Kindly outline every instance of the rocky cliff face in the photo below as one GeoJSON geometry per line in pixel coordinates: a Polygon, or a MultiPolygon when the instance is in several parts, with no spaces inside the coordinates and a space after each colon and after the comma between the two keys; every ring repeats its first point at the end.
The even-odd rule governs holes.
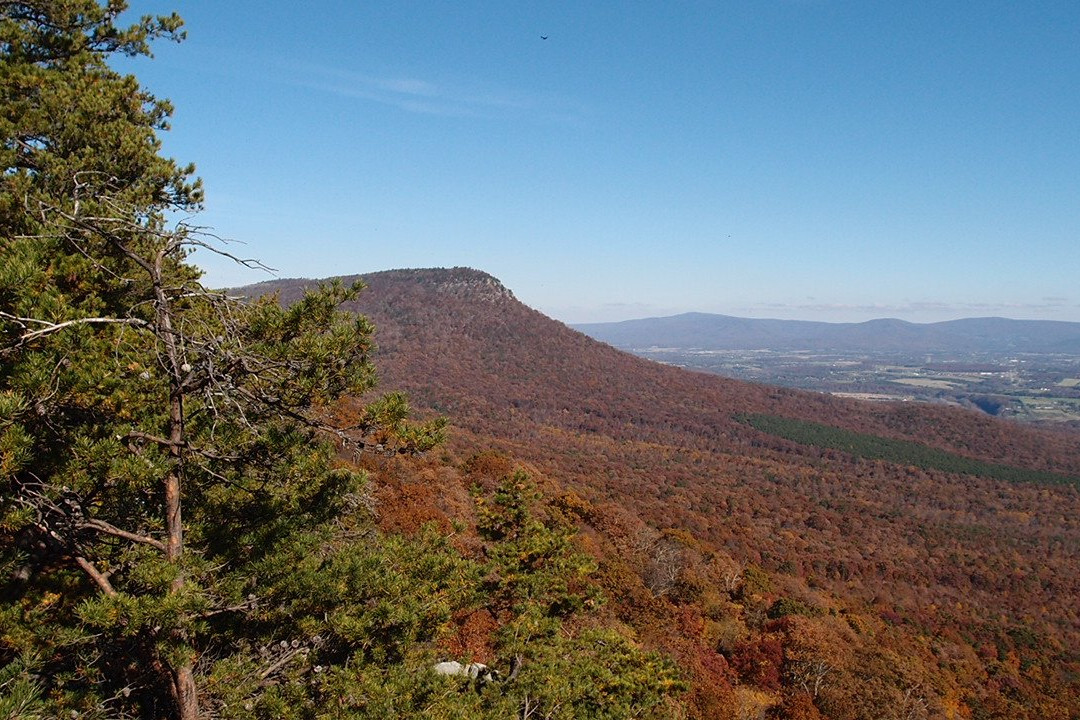
{"type": "Polygon", "coordinates": [[[382,284],[387,282],[398,283],[414,283],[432,290],[438,293],[452,296],[459,299],[488,303],[497,303],[504,300],[517,300],[512,292],[496,278],[487,273],[469,268],[457,267],[448,269],[391,270],[363,276],[366,282],[382,284]]]}
{"type": "Polygon", "coordinates": [[[346,284],[361,280],[369,286],[379,286],[384,292],[390,287],[425,292],[433,292],[454,297],[460,300],[493,303],[506,300],[515,301],[515,295],[495,277],[485,272],[465,267],[449,268],[397,269],[359,275],[347,275],[319,280],[307,278],[287,278],[268,281],[230,290],[235,293],[251,297],[257,297],[275,292],[286,305],[300,298],[306,288],[336,279],[346,284]]]}

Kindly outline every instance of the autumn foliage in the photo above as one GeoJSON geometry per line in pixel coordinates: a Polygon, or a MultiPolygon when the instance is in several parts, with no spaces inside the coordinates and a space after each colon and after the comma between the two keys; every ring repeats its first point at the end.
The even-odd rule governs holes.
{"type": "MultiPolygon", "coordinates": [[[[604,346],[525,307],[492,277],[466,269],[382,272],[364,277],[372,288],[354,305],[375,320],[383,385],[409,392],[416,406],[452,416],[447,460],[486,487],[516,463],[526,463],[549,499],[549,507],[579,526],[579,541],[599,562],[598,576],[612,601],[603,607],[610,624],[632,628],[640,641],[673,657],[693,679],[686,700],[691,717],[1070,717],[1078,712],[1080,621],[1071,598],[1080,596],[1080,493],[1068,483],[1019,482],[859,456],[839,448],[807,444],[756,429],[740,419],[751,413],[834,427],[851,433],[913,443],[980,464],[1080,477],[1080,452],[1074,435],[1012,425],[974,413],[940,407],[872,404],[728,380],[653,364],[604,346]]],[[[462,506],[444,486],[412,511],[426,517],[432,506],[462,506]]],[[[304,283],[281,281],[267,286],[287,300],[304,283]]],[[[410,499],[404,490],[386,508],[410,499]]]]}

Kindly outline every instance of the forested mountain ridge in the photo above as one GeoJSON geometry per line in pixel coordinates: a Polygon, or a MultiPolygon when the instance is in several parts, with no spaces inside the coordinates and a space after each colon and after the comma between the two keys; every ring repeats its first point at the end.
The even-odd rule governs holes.
{"type": "MultiPolygon", "coordinates": [[[[1070,435],[1009,425],[976,413],[943,407],[882,406],[801,391],[742,382],[663,366],[607,346],[520,303],[496,278],[468,267],[447,269],[396,270],[337,278],[343,282],[363,281],[369,288],[346,307],[370,317],[379,329],[376,340],[385,384],[406,389],[417,404],[440,408],[455,415],[501,422],[524,414],[529,421],[574,429],[596,424],[618,439],[641,440],[677,437],[680,442],[704,442],[708,447],[730,449],[743,445],[751,435],[733,416],[737,413],[773,413],[891,437],[913,439],[967,456],[1033,468],[1080,474],[1080,453],[1070,435]]],[[[274,292],[287,305],[318,282],[307,278],[264,282],[233,291],[252,297],[274,292]]]]}
{"type": "Polygon", "coordinates": [[[1012,352],[1080,354],[1080,323],[1037,320],[1019,320],[996,317],[971,318],[931,323],[913,323],[895,319],[880,319],[857,323],[835,323],[747,318],[705,313],[686,313],[674,316],[639,319],[616,322],[574,324],[575,328],[597,339],[622,348],[658,347],[711,350],[807,350],[811,351],[936,353],[951,352],[1000,354],[1012,352]]]}
{"type": "MultiPolygon", "coordinates": [[[[696,708],[713,707],[704,688],[719,676],[741,693],[754,690],[783,717],[803,717],[793,662],[800,652],[784,626],[768,616],[789,617],[780,607],[801,607],[811,632],[847,648],[829,662],[831,679],[810,704],[826,717],[862,717],[855,695],[899,702],[918,685],[924,716],[1014,717],[1071,716],[1077,706],[1076,654],[1080,620],[1070,599],[1080,592],[1079,451],[1068,434],[1014,426],[974,413],[944,407],[866,404],[809,393],[754,385],[657,365],[605,346],[524,306],[493,278],[476,270],[457,269],[392,271],[362,276],[369,287],[350,307],[368,314],[379,326],[377,356],[384,386],[409,391],[415,405],[452,416],[451,448],[462,454],[494,446],[523,460],[585,504],[579,517],[605,559],[601,566],[615,597],[627,597],[619,556],[633,557],[644,578],[669,549],[677,559],[673,581],[680,590],[614,609],[645,640],[694,669],[696,708]],[[651,547],[653,561],[641,561],[618,529],[644,520],[664,541],[651,547]],[[742,579],[761,577],[762,586],[741,595],[715,595],[731,562],[742,579]],[[904,659],[903,679],[884,668],[886,655],[904,659]],[[754,674],[752,656],[776,669],[777,676],[754,674]],[[879,453],[882,440],[899,444],[900,456],[879,453]],[[843,632],[823,619],[833,616],[849,618],[843,632]],[[951,463],[934,464],[925,451],[944,453],[951,463]],[[769,663],[756,653],[780,653],[769,663]]],[[[276,290],[286,302],[311,281],[276,281],[247,288],[249,294],[276,290]]]]}

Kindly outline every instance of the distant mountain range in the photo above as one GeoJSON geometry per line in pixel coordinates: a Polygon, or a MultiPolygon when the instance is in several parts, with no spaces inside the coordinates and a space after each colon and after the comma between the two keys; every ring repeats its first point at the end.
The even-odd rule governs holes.
{"type": "Polygon", "coordinates": [[[895,319],[881,319],[858,323],[840,323],[744,318],[716,314],[687,313],[673,316],[604,323],[577,324],[572,327],[594,338],[620,348],[645,348],[654,347],[711,350],[749,350],[867,352],[909,352],[922,353],[955,352],[996,354],[1019,353],[1080,354],[1080,323],[1037,320],[1016,320],[996,317],[964,319],[926,324],[918,324],[895,319]]]}

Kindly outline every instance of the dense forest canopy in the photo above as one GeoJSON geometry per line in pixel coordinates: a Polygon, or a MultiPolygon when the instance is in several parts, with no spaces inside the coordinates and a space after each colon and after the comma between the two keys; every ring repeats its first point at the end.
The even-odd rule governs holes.
{"type": "MultiPolygon", "coordinates": [[[[772,716],[788,717],[808,699],[797,677],[800,652],[767,614],[800,605],[810,609],[800,620],[838,651],[812,706],[826,717],[900,717],[905,695],[915,716],[986,717],[1071,717],[1077,706],[1080,617],[1072,600],[1080,590],[1080,453],[1075,434],[1021,426],[960,409],[909,404],[877,404],[731,380],[651,363],[585,337],[525,306],[488,274],[465,268],[386,271],[362,276],[370,289],[347,306],[370,315],[379,328],[377,357],[384,386],[408,391],[415,405],[447,412],[455,423],[449,446],[461,455],[493,446],[531,463],[559,485],[549,496],[572,491],[586,535],[605,555],[600,567],[621,618],[654,647],[664,648],[693,674],[689,712],[696,717],[736,717],[737,698],[755,690],[772,716]],[[774,674],[754,672],[750,647],[770,648],[774,674]],[[763,430],[745,421],[755,417],[773,422],[763,430]],[[663,576],[677,591],[659,593],[663,576]]],[[[247,289],[253,295],[271,289],[287,300],[313,281],[279,280],[247,289]]],[[[432,501],[410,486],[403,494],[421,504],[432,501]]]]}

